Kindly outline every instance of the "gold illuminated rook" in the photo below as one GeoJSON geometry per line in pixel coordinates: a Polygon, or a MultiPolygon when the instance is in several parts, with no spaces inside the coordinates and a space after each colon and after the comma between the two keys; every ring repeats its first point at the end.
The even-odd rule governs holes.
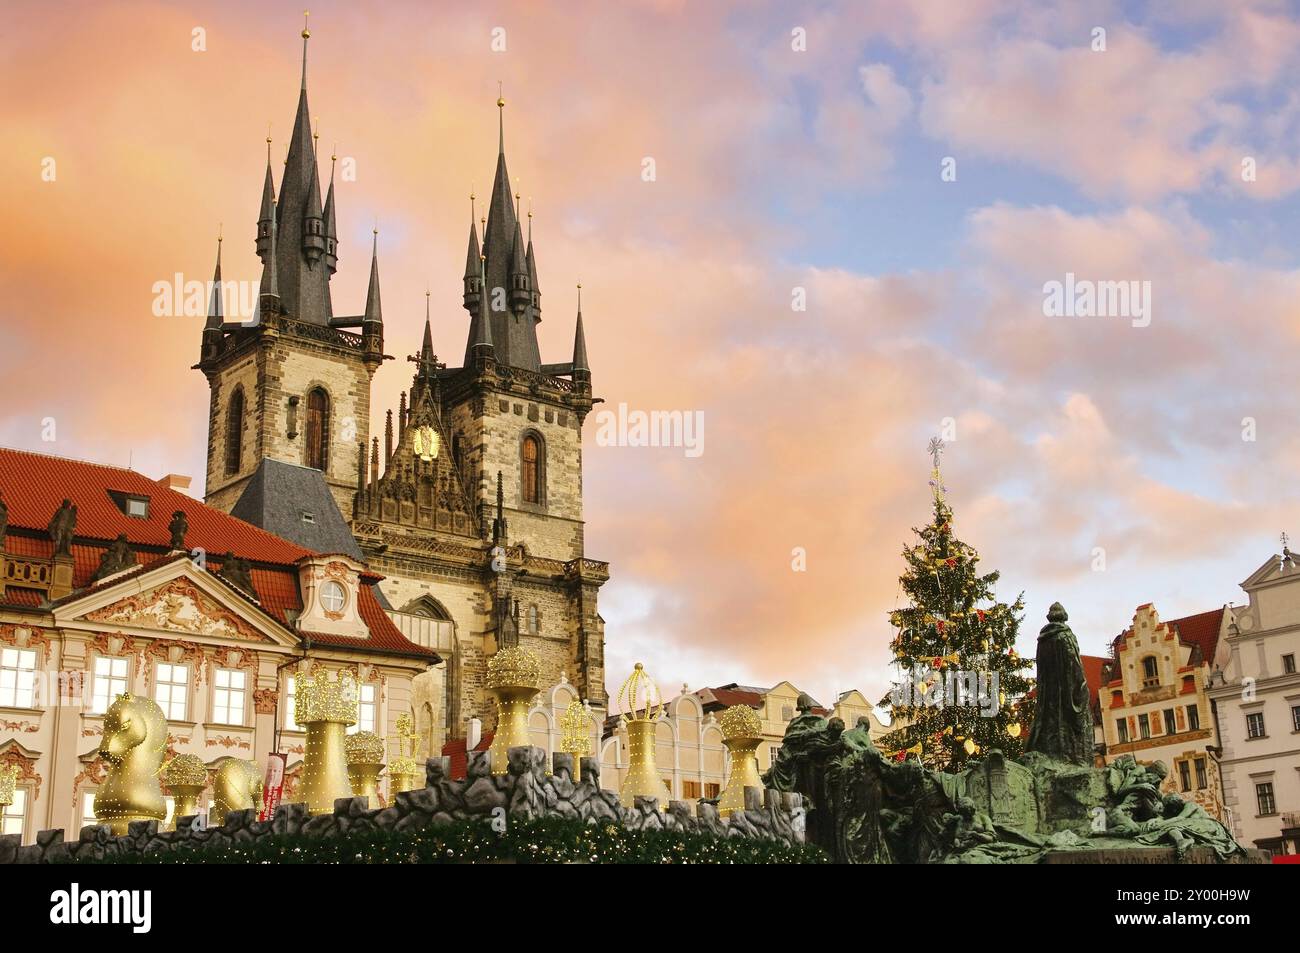
{"type": "Polygon", "coordinates": [[[629,756],[629,768],[620,790],[620,801],[626,807],[633,807],[637,796],[656,798],[660,809],[666,808],[670,795],[659,773],[656,760],[656,729],[664,708],[661,696],[655,683],[644,670],[642,663],[637,662],[632,674],[623,684],[617,696],[628,736],[629,756]]]}
{"type": "Polygon", "coordinates": [[[487,662],[487,688],[497,701],[498,719],[490,750],[491,770],[494,775],[506,774],[508,770],[508,752],[510,748],[528,746],[532,744],[528,724],[528,712],[531,702],[540,689],[540,662],[536,656],[516,646],[510,646],[497,651],[487,662]]]}
{"type": "Polygon", "coordinates": [[[170,828],[174,829],[176,821],[181,817],[197,815],[198,811],[198,801],[207,783],[207,772],[206,765],[197,755],[185,754],[172,759],[164,769],[163,779],[167,789],[175,800],[170,828]]]}
{"type": "Polygon", "coordinates": [[[346,737],[345,744],[349,779],[353,796],[358,797],[366,797],[370,807],[378,807],[378,777],[384,768],[384,740],[372,732],[360,731],[346,737]]]}
{"type": "Polygon", "coordinates": [[[356,723],[358,712],[358,692],[354,676],[345,670],[335,680],[321,674],[304,677],[295,697],[295,720],[307,728],[303,774],[303,798],[312,814],[332,813],[335,799],[352,797],[352,789],[348,776],[345,743],[347,727],[356,723]]]}
{"type": "Polygon", "coordinates": [[[745,809],[744,788],[749,787],[762,788],[756,756],[756,749],[762,741],[762,724],[757,712],[746,705],[735,705],[724,710],[719,717],[724,743],[729,752],[730,760],[728,784],[718,804],[718,814],[723,817],[745,809]]]}

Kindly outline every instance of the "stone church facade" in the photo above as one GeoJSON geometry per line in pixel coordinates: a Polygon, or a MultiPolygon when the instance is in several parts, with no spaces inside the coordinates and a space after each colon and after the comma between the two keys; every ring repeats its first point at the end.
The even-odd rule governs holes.
{"type": "Polygon", "coordinates": [[[484,688],[487,658],[503,646],[518,644],[540,656],[547,685],[566,679],[597,709],[605,708],[603,626],[596,603],[609,566],[586,557],[582,505],[582,425],[594,402],[579,305],[571,361],[542,364],[535,330],[543,311],[530,225],[522,224],[506,167],[502,100],[498,100],[500,131],[494,183],[485,216],[470,226],[460,304],[467,313],[466,347],[459,367],[449,366],[434,353],[429,299],[423,341],[412,356],[413,381],[395,411],[371,412],[370,389],[374,374],[386,359],[376,239],[371,251],[368,293],[360,315],[336,316],[329,285],[340,258],[333,167],[322,204],[322,176],[308,110],[305,30],[303,79],[283,176],[276,192],[269,153],[256,232],[256,246],[263,268],[254,321],[226,321],[219,293],[212,298],[197,366],[210,384],[206,502],[319,552],[344,552],[384,577],[376,593],[402,632],[444,659],[413,684],[413,712],[431,755],[448,739],[462,737],[471,717],[494,723],[494,707],[484,688]]]}

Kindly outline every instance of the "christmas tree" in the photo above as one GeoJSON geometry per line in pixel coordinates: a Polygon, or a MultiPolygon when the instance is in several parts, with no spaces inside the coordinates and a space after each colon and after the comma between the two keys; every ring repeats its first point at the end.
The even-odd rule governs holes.
{"type": "Polygon", "coordinates": [[[897,677],[893,692],[880,703],[890,709],[894,730],[880,740],[882,747],[896,759],[917,758],[928,767],[951,772],[963,771],[969,762],[996,748],[1011,759],[1020,755],[1027,737],[1032,700],[1025,697],[1033,684],[1025,673],[1033,663],[1019,656],[1014,647],[1023,611],[1023,593],[1011,606],[995,600],[994,589],[1000,573],[977,573],[978,553],[953,535],[952,515],[940,477],[939,459],[944,444],[936,438],[928,447],[932,458],[933,517],[929,525],[915,530],[919,544],[903,549],[907,568],[899,582],[911,606],[890,613],[897,677]]]}

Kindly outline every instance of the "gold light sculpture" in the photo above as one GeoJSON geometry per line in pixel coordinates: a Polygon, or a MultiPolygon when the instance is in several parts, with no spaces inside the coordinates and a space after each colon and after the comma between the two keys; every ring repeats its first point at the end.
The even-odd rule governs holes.
{"type": "Polygon", "coordinates": [[[358,691],[354,675],[346,670],[333,679],[322,673],[305,676],[295,695],[295,720],[307,728],[304,760],[302,797],[312,814],[332,813],[335,800],[352,796],[347,770],[345,743],[347,727],[356,723],[358,715],[358,691]]]}
{"type": "Polygon", "coordinates": [[[591,754],[591,735],[595,720],[586,706],[580,699],[574,699],[567,707],[560,719],[561,734],[560,751],[573,755],[573,781],[578,782],[581,778],[581,758],[591,754]]]}
{"type": "Polygon", "coordinates": [[[388,766],[390,793],[390,798],[403,791],[413,790],[420,786],[419,765],[415,757],[415,748],[417,736],[412,717],[408,712],[398,716],[396,723],[398,757],[391,759],[388,766]]]}
{"type": "Polygon", "coordinates": [[[174,798],[171,828],[175,827],[176,820],[181,817],[197,815],[198,811],[198,800],[207,783],[207,769],[201,758],[192,754],[183,754],[172,759],[164,768],[163,779],[166,786],[174,798]]]}
{"type": "Polygon", "coordinates": [[[231,759],[223,763],[218,770],[213,785],[213,797],[209,819],[213,826],[223,825],[227,814],[232,811],[261,808],[263,779],[254,762],[249,760],[231,759]]]}
{"type": "Polygon", "coordinates": [[[0,808],[6,807],[12,804],[14,800],[18,771],[15,765],[0,767],[0,808]]]}
{"type": "Polygon", "coordinates": [[[107,778],[95,794],[94,810],[97,821],[109,826],[115,836],[126,834],[131,821],[165,820],[166,804],[161,788],[160,775],[167,742],[166,722],[163,712],[156,703],[149,699],[124,693],[117,696],[104,716],[102,742],[98,753],[108,764],[107,778]]]}
{"type": "Polygon", "coordinates": [[[718,806],[718,814],[724,817],[734,812],[745,810],[744,788],[751,787],[762,789],[763,785],[759,775],[756,753],[757,748],[762,741],[762,724],[757,712],[746,705],[736,705],[723,710],[718,719],[723,735],[723,742],[730,754],[729,780],[718,806]]]}
{"type": "Polygon", "coordinates": [[[490,750],[491,768],[493,775],[502,775],[508,772],[508,752],[510,748],[528,746],[532,744],[528,724],[528,710],[532,700],[540,689],[541,676],[540,662],[536,656],[516,646],[500,649],[487,662],[487,688],[497,701],[498,719],[490,750]]]}
{"type": "Polygon", "coordinates": [[[629,748],[629,768],[620,790],[620,801],[626,807],[633,807],[637,796],[657,798],[660,810],[665,809],[671,796],[659,774],[656,761],[656,726],[664,711],[662,698],[656,685],[645,671],[642,663],[637,662],[631,676],[623,683],[617,697],[627,731],[629,748]]]}
{"type": "Polygon", "coordinates": [[[360,731],[346,737],[345,744],[349,779],[353,796],[367,798],[370,806],[378,806],[378,777],[384,768],[384,741],[377,734],[367,731],[360,731]]]}

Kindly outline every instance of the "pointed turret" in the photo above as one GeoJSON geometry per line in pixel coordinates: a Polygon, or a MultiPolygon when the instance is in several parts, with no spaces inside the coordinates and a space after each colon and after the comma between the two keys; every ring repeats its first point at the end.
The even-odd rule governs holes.
{"type": "Polygon", "coordinates": [[[521,315],[531,305],[531,291],[524,242],[520,225],[517,219],[514,230],[509,276],[510,282],[509,302],[511,310],[517,315],[521,315]]]}
{"type": "Polygon", "coordinates": [[[259,287],[259,310],[280,311],[281,305],[277,276],[278,270],[278,244],[279,222],[278,205],[273,203],[271,211],[270,236],[269,252],[265,261],[259,287]]]}
{"type": "Polygon", "coordinates": [[[530,209],[528,213],[528,229],[526,259],[529,281],[534,322],[541,323],[540,290],[537,275],[533,244],[531,231],[533,214],[530,201],[530,209]]]}
{"type": "Polygon", "coordinates": [[[463,305],[472,317],[477,312],[482,289],[481,262],[481,252],[472,210],[465,269],[463,280],[463,305]]]}
{"type": "Polygon", "coordinates": [[[324,209],[325,247],[324,260],[331,276],[337,271],[337,257],[338,239],[335,206],[334,172],[337,159],[336,149],[331,155],[331,173],[329,187],[324,209]]]}
{"type": "Polygon", "coordinates": [[[267,164],[257,226],[256,252],[264,267],[271,248],[271,228],[274,215],[275,196],[271,163],[271,137],[267,137],[267,164]]]}
{"type": "Polygon", "coordinates": [[[220,349],[222,341],[222,327],[223,323],[221,258],[222,238],[219,232],[217,254],[209,307],[202,338],[201,361],[215,356],[220,349]]]}
{"type": "Polygon", "coordinates": [[[377,229],[373,229],[372,258],[366,302],[362,325],[362,346],[367,364],[376,367],[383,361],[383,325],[377,257],[377,229]]]}
{"type": "Polygon", "coordinates": [[[277,206],[277,277],[283,310],[302,322],[327,325],[332,316],[329,286],[329,269],[313,267],[325,251],[325,227],[307,94],[306,78],[307,48],[310,32],[303,27],[303,68],[298,105],[287,154],[277,206]]]}
{"type": "Polygon", "coordinates": [[[578,284],[578,302],[572,364],[572,377],[575,383],[581,382],[590,384],[590,374],[581,306],[581,284],[578,284]]]}
{"type": "MultiPolygon", "coordinates": [[[[465,361],[466,367],[479,366],[485,361],[496,358],[491,318],[488,308],[488,295],[480,295],[478,312],[471,324],[470,339],[465,361]]],[[[480,258],[480,280],[485,280],[486,270],[486,259],[480,258]]]]}
{"type": "Polygon", "coordinates": [[[313,140],[312,157],[306,194],[306,202],[303,221],[302,240],[303,253],[310,268],[314,268],[326,250],[325,219],[321,204],[315,143],[313,140]]]}

